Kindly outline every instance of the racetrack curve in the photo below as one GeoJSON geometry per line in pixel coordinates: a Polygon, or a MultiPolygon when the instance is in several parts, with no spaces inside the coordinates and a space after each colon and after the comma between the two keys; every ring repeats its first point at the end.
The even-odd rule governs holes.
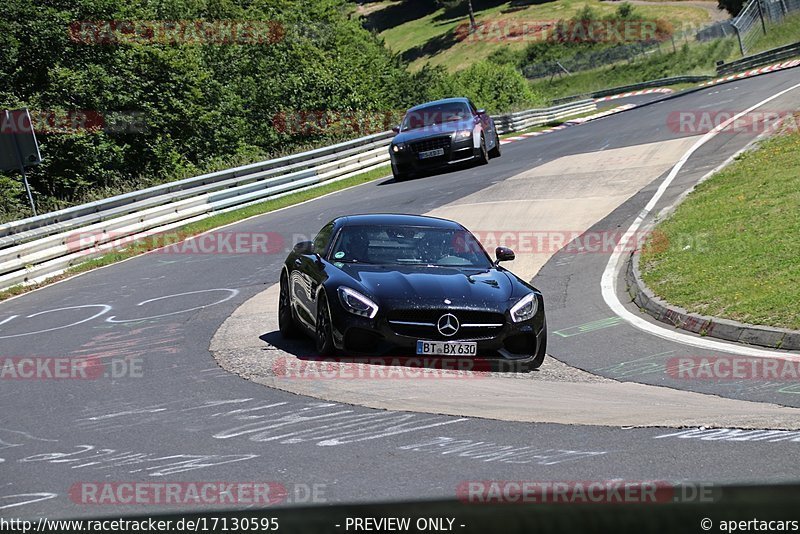
{"type": "MultiPolygon", "coordinates": [[[[672,429],[505,421],[466,416],[373,409],[307,397],[268,388],[220,369],[208,349],[217,330],[241,305],[276,284],[284,250],[274,254],[150,254],[82,275],[0,304],[0,339],[3,356],[88,357],[141,363],[141,376],[84,380],[2,380],[3,413],[0,434],[0,517],[81,517],[134,512],[130,506],[86,505],[71,490],[84,481],[132,481],[267,480],[290,484],[323,484],[328,503],[454,497],[458,484],[466,479],[595,480],[618,478],[629,480],[794,481],[796,433],[749,434],[751,439],[724,429],[712,434],[672,429]],[[513,457],[485,453],[505,447],[516,452],[513,457]]],[[[227,227],[226,232],[275,232],[288,244],[313,233],[334,216],[355,212],[444,213],[470,203],[469,199],[509,201],[518,189],[525,189],[525,202],[547,197],[568,207],[568,183],[558,180],[558,170],[591,184],[593,167],[559,167],[560,162],[590,162],[607,153],[636,158],[645,145],[656,160],[662,146],[669,146],[676,159],[697,133],[672,131],[667,120],[672,112],[691,110],[741,110],[797,83],[796,71],[791,69],[660,101],[594,122],[503,146],[503,157],[488,164],[396,184],[387,178],[227,227]]],[[[704,353],[677,342],[650,335],[614,318],[599,290],[608,255],[561,251],[541,265],[532,260],[525,268],[537,273],[532,282],[544,292],[550,333],[549,353],[562,363],[608,378],[737,399],[800,407],[793,384],[675,379],[663,370],[668,358],[704,353]]],[[[669,205],[697,180],[755,138],[759,132],[718,135],[695,153],[659,202],[658,209],[669,205]]],[[[660,172],[641,183],[625,174],[630,193],[604,204],[597,220],[574,221],[594,230],[626,229],[652,195],[669,166],[666,156],[647,172],[660,172]]],[[[796,109],[800,96],[795,90],[767,105],[772,110],[796,109]]],[[[176,508],[161,505],[135,509],[142,513],[176,508]]],[[[485,206],[465,208],[472,215],[492,212],[485,206]]],[[[536,379],[507,379],[534,388],[536,379]]],[[[596,191],[596,198],[607,198],[613,191],[596,191]]]]}

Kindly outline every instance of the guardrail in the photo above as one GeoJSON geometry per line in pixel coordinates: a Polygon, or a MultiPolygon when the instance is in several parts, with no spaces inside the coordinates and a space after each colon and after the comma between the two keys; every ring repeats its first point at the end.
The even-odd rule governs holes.
{"type": "MultiPolygon", "coordinates": [[[[394,133],[383,132],[350,141],[294,155],[189,178],[5,224],[0,226],[0,289],[41,280],[60,273],[72,266],[105,254],[122,240],[126,243],[147,235],[168,230],[222,212],[325,183],[340,180],[384,166],[390,161],[388,148],[394,133]]],[[[588,100],[546,109],[535,109],[493,117],[499,133],[513,132],[596,109],[595,102],[588,100]]]]}
{"type": "Polygon", "coordinates": [[[722,64],[717,66],[717,74],[721,76],[730,74],[770,64],[784,59],[788,59],[796,56],[800,56],[800,42],[775,48],[737,60],[722,64]]]}
{"type": "Polygon", "coordinates": [[[702,75],[685,75],[651,80],[602,90],[591,93],[587,93],[554,99],[552,102],[554,105],[586,98],[598,98],[638,90],[682,83],[696,83],[712,79],[712,76],[702,75]]]}
{"type": "Polygon", "coordinates": [[[559,105],[550,108],[534,109],[519,112],[501,116],[494,117],[495,123],[497,130],[500,134],[504,134],[519,131],[536,126],[543,125],[571,115],[590,112],[597,109],[596,103],[592,99],[582,100],[582,101],[559,105]]]}
{"type": "Polygon", "coordinates": [[[385,145],[393,135],[390,131],[373,135],[294,155],[202,175],[168,183],[53,212],[0,225],[0,248],[53,233],[65,228],[62,223],[69,226],[85,222],[74,220],[102,213],[111,217],[116,217],[122,213],[135,211],[156,204],[152,203],[139,203],[151,199],[158,199],[163,202],[171,202],[173,198],[166,196],[172,194],[178,195],[183,191],[193,191],[197,187],[217,183],[224,187],[230,187],[230,183],[221,183],[234,178],[258,179],[258,173],[270,170],[290,172],[304,168],[311,168],[320,162],[331,161],[338,157],[353,153],[370,145],[379,146],[385,145]]]}

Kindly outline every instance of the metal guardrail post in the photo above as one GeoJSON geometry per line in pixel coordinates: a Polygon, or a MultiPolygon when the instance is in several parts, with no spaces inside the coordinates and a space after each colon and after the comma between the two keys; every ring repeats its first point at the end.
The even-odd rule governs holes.
{"type": "Polygon", "coordinates": [[[734,24],[732,25],[735,31],[741,55],[743,56],[745,55],[745,51],[742,40],[741,33],[738,27],[734,24]]]}

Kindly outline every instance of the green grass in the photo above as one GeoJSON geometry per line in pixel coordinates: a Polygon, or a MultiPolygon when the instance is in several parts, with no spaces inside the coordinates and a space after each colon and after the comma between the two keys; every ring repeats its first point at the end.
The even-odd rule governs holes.
{"type": "MultiPolygon", "coordinates": [[[[800,14],[794,14],[785,18],[780,24],[767,24],[767,35],[762,34],[747,52],[750,55],[784,45],[800,42],[800,14]]],[[[760,25],[758,31],[761,32],[760,25]]]]}
{"type": "Polygon", "coordinates": [[[800,329],[800,218],[796,212],[800,201],[800,136],[795,127],[793,132],[774,137],[762,143],[759,148],[740,156],[736,162],[698,186],[669,218],[659,224],[655,233],[661,246],[646,246],[641,257],[643,279],[657,295],[692,312],[755,324],[800,329]]]}
{"type": "Polygon", "coordinates": [[[532,89],[537,92],[551,99],[580,94],[586,94],[609,88],[672,76],[698,74],[713,75],[715,71],[715,63],[718,59],[727,60],[736,49],[736,44],[733,39],[721,39],[710,43],[691,46],[679,46],[676,53],[670,49],[662,47],[661,51],[645,56],[630,63],[618,63],[608,67],[575,73],[569,76],[557,77],[553,79],[540,79],[531,82],[532,89]]]}
{"type": "Polygon", "coordinates": [[[165,242],[176,243],[210,230],[254,216],[267,213],[330,193],[378,179],[387,176],[391,171],[388,165],[343,180],[298,192],[235,210],[211,216],[169,231],[164,234],[158,234],[141,239],[127,245],[124,249],[111,251],[104,255],[84,262],[70,268],[62,274],[39,283],[28,285],[17,285],[0,291],[0,301],[25,293],[74,275],[125,260],[161,247],[165,242]]]}
{"type": "MultiPolygon", "coordinates": [[[[503,41],[483,39],[456,41],[447,38],[458,25],[468,22],[466,17],[444,18],[445,9],[440,9],[432,13],[387,29],[380,33],[388,48],[401,55],[417,47],[424,47],[428,42],[430,49],[426,53],[410,62],[411,70],[421,69],[424,64],[442,65],[451,71],[461,70],[475,62],[486,58],[494,51],[506,47],[516,50],[524,48],[528,43],[523,40],[515,41],[503,41]]],[[[616,13],[617,3],[594,0],[559,0],[520,7],[513,7],[511,2],[505,2],[493,7],[482,9],[476,4],[476,19],[478,23],[487,22],[504,24],[510,21],[538,21],[568,19],[576,14],[585,6],[590,6],[600,16],[616,13]]],[[[709,13],[704,9],[691,6],[655,5],[635,5],[635,11],[640,18],[648,20],[667,19],[676,27],[686,24],[701,24],[709,21],[709,13]]],[[[386,7],[391,6],[391,2],[385,2],[386,7]]]]}

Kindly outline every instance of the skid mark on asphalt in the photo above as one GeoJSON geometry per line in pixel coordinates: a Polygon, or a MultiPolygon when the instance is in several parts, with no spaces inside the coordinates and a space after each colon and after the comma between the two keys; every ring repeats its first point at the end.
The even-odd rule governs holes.
{"type": "Polygon", "coordinates": [[[44,453],[27,456],[17,461],[24,463],[42,463],[63,465],[71,469],[88,469],[97,470],[136,466],[140,467],[128,470],[130,474],[142,472],[151,477],[160,477],[227,464],[251,460],[260,457],[255,454],[237,454],[229,455],[207,454],[188,454],[182,453],[163,455],[154,453],[112,449],[93,445],[83,444],[44,453]]]}
{"type": "Polygon", "coordinates": [[[152,477],[166,476],[189,471],[255,459],[258,454],[234,454],[230,455],[173,453],[168,455],[132,450],[122,450],[90,444],[68,445],[64,444],[56,445],[60,440],[41,438],[22,431],[0,428],[0,449],[4,452],[0,462],[39,463],[56,465],[71,469],[87,469],[96,470],[133,467],[127,473],[143,472],[152,477]]]}
{"type": "Polygon", "coordinates": [[[800,431],[772,430],[747,430],[726,428],[718,429],[712,429],[698,428],[696,429],[688,429],[655,436],[654,439],[672,438],[677,439],[689,439],[705,441],[748,442],[765,442],[769,443],[782,442],[800,442],[800,431]]]}
{"type": "MultiPolygon", "coordinates": [[[[607,377],[617,379],[623,379],[648,375],[660,375],[673,378],[682,378],[681,373],[687,373],[686,379],[691,379],[690,368],[686,362],[682,362],[676,356],[678,350],[671,350],[627,361],[616,363],[610,366],[594,369],[595,372],[607,377]]],[[[790,380],[777,381],[759,380],[745,377],[741,379],[732,379],[714,380],[715,385],[728,395],[737,394],[775,394],[796,395],[800,394],[800,384],[790,380]]],[[[683,354],[691,360],[698,357],[694,355],[683,354]]],[[[703,378],[697,378],[701,383],[703,378]]],[[[791,378],[797,376],[793,374],[791,378]]]]}
{"type": "Polygon", "coordinates": [[[493,442],[476,441],[469,439],[461,439],[440,436],[432,439],[399,447],[400,450],[431,453],[444,456],[450,455],[488,462],[494,462],[514,464],[525,464],[552,465],[605,455],[607,451],[583,451],[564,449],[543,449],[532,446],[520,446],[504,445],[493,442]]]}
{"type": "MultiPolygon", "coordinates": [[[[39,311],[25,316],[11,315],[0,321],[0,339],[37,335],[66,329],[98,319],[110,312],[114,308],[109,304],[83,304],[39,311]],[[74,316],[77,309],[79,318],[74,316]],[[87,317],[82,317],[87,313],[92,313],[87,317]]],[[[116,315],[104,318],[106,327],[111,328],[108,324],[135,325],[149,321],[157,321],[164,317],[177,315],[192,311],[201,310],[228,301],[239,294],[239,289],[213,288],[170,295],[165,295],[139,302],[136,306],[148,308],[149,304],[157,302],[152,308],[160,313],[144,317],[118,319],[116,315]],[[201,295],[199,302],[203,301],[207,293],[225,292],[222,297],[218,297],[212,302],[199,304],[196,296],[201,295]],[[169,300],[177,309],[164,313],[164,300],[169,300]],[[183,302],[188,296],[191,303],[183,302]]]]}
{"type": "Polygon", "coordinates": [[[215,439],[226,440],[234,438],[243,438],[251,442],[273,442],[286,445],[290,444],[313,443],[319,446],[336,446],[350,443],[375,440],[463,422],[466,418],[452,418],[385,411],[357,411],[343,404],[323,402],[268,402],[251,398],[204,401],[198,405],[187,406],[181,402],[106,413],[98,413],[77,419],[76,424],[84,430],[106,431],[147,424],[161,424],[189,431],[204,431],[215,439]]]}
{"type": "Polygon", "coordinates": [[[40,493],[26,493],[0,496],[0,510],[8,509],[36,503],[55,498],[59,495],[54,493],[42,492],[40,493]]]}
{"type": "Polygon", "coordinates": [[[676,350],[671,350],[650,355],[628,361],[616,363],[610,366],[597,369],[593,371],[615,378],[622,378],[630,376],[638,376],[655,373],[664,373],[667,369],[667,365],[663,361],[665,356],[675,354],[676,350]]]}
{"type": "Polygon", "coordinates": [[[623,323],[624,321],[620,318],[615,316],[571,327],[552,332],[555,335],[566,338],[599,330],[613,327],[623,323]]]}
{"type": "Polygon", "coordinates": [[[178,354],[184,339],[182,335],[183,329],[179,323],[155,324],[145,326],[140,325],[127,330],[116,329],[96,335],[71,354],[76,356],[91,359],[129,358],[142,358],[146,356],[165,356],[178,354]]]}

